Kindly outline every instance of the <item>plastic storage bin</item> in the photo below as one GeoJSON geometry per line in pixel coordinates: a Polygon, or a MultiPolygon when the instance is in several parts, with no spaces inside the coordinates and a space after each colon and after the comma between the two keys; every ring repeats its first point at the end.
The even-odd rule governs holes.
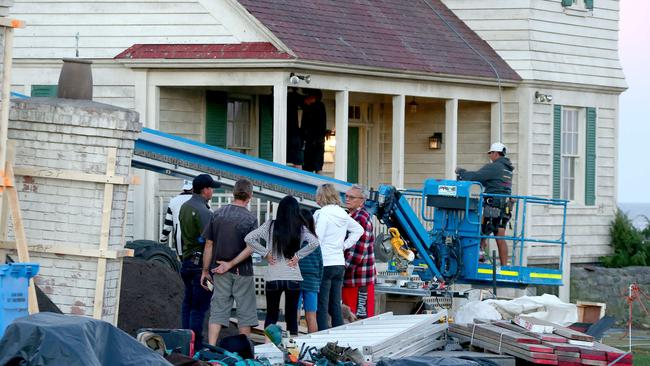
{"type": "Polygon", "coordinates": [[[29,280],[37,274],[39,269],[39,265],[35,263],[12,263],[10,264],[0,265],[0,337],[2,337],[6,328],[14,319],[29,315],[28,310],[28,292],[29,280]]]}

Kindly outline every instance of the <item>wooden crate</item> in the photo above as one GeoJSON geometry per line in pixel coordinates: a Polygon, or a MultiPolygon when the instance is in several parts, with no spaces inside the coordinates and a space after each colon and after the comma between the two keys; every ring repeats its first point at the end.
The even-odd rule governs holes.
{"type": "Polygon", "coordinates": [[[577,301],[576,305],[578,312],[578,321],[586,323],[595,323],[603,317],[604,317],[606,310],[606,304],[597,302],[577,301]]]}

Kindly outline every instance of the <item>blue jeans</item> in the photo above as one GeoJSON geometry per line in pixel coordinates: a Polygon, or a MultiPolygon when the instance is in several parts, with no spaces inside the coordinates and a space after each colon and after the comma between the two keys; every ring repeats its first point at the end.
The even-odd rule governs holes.
{"type": "Polygon", "coordinates": [[[210,302],[212,293],[204,289],[200,284],[201,272],[201,267],[197,266],[190,260],[183,260],[180,274],[185,286],[184,298],[182,305],[182,325],[183,329],[190,329],[194,331],[195,335],[195,349],[201,346],[203,342],[202,334],[205,315],[210,306],[210,302]]]}
{"type": "Polygon", "coordinates": [[[339,266],[325,266],[323,269],[323,275],[318,296],[317,322],[319,331],[329,329],[328,315],[331,316],[331,324],[333,328],[344,324],[341,309],[341,302],[343,281],[345,270],[345,266],[341,265],[339,266]]]}

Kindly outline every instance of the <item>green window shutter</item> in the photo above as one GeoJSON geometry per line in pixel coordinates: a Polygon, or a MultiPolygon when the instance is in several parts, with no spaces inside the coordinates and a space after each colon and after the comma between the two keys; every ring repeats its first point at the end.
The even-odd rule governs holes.
{"type": "Polygon", "coordinates": [[[585,154],[586,155],[585,162],[585,205],[591,206],[595,205],[596,195],[595,183],[596,179],[596,108],[590,107],[586,109],[586,134],[585,138],[586,142],[585,145],[586,149],[585,154]]]}
{"type": "Polygon", "coordinates": [[[573,5],[573,0],[561,0],[562,4],[562,6],[567,7],[573,5]]]}
{"type": "Polygon", "coordinates": [[[205,137],[205,143],[214,146],[226,148],[227,142],[227,95],[225,92],[213,91],[206,91],[206,114],[205,137]]]}
{"type": "Polygon", "coordinates": [[[259,100],[259,158],[265,159],[271,161],[273,160],[273,97],[269,95],[260,95],[259,100]]]}
{"type": "Polygon", "coordinates": [[[561,118],[562,112],[560,105],[554,105],[553,120],[554,118],[553,127],[553,153],[552,180],[553,178],[552,186],[553,198],[560,198],[561,194],[561,118]]]}
{"type": "Polygon", "coordinates": [[[57,85],[32,85],[31,88],[31,97],[57,97],[57,93],[58,87],[57,85]]]}
{"type": "Polygon", "coordinates": [[[359,182],[359,127],[348,127],[348,151],[347,180],[348,182],[357,183],[359,182]]]}
{"type": "Polygon", "coordinates": [[[593,9],[593,0],[584,0],[586,10],[587,9],[593,9]]]}

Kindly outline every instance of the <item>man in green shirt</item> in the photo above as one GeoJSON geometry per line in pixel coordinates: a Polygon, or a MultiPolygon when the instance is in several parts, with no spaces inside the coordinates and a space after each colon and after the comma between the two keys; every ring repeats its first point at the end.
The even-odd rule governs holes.
{"type": "Polygon", "coordinates": [[[202,236],[203,229],[210,222],[211,212],[209,204],[213,194],[213,189],[220,187],[219,183],[214,181],[210,175],[200,173],[192,182],[193,189],[192,197],[181,206],[179,213],[179,222],[181,230],[182,252],[182,259],[181,276],[185,286],[185,291],[182,306],[182,325],[184,329],[192,329],[195,334],[195,350],[202,345],[202,334],[205,314],[209,308],[212,293],[201,286],[201,263],[205,244],[205,240],[202,236]]]}

